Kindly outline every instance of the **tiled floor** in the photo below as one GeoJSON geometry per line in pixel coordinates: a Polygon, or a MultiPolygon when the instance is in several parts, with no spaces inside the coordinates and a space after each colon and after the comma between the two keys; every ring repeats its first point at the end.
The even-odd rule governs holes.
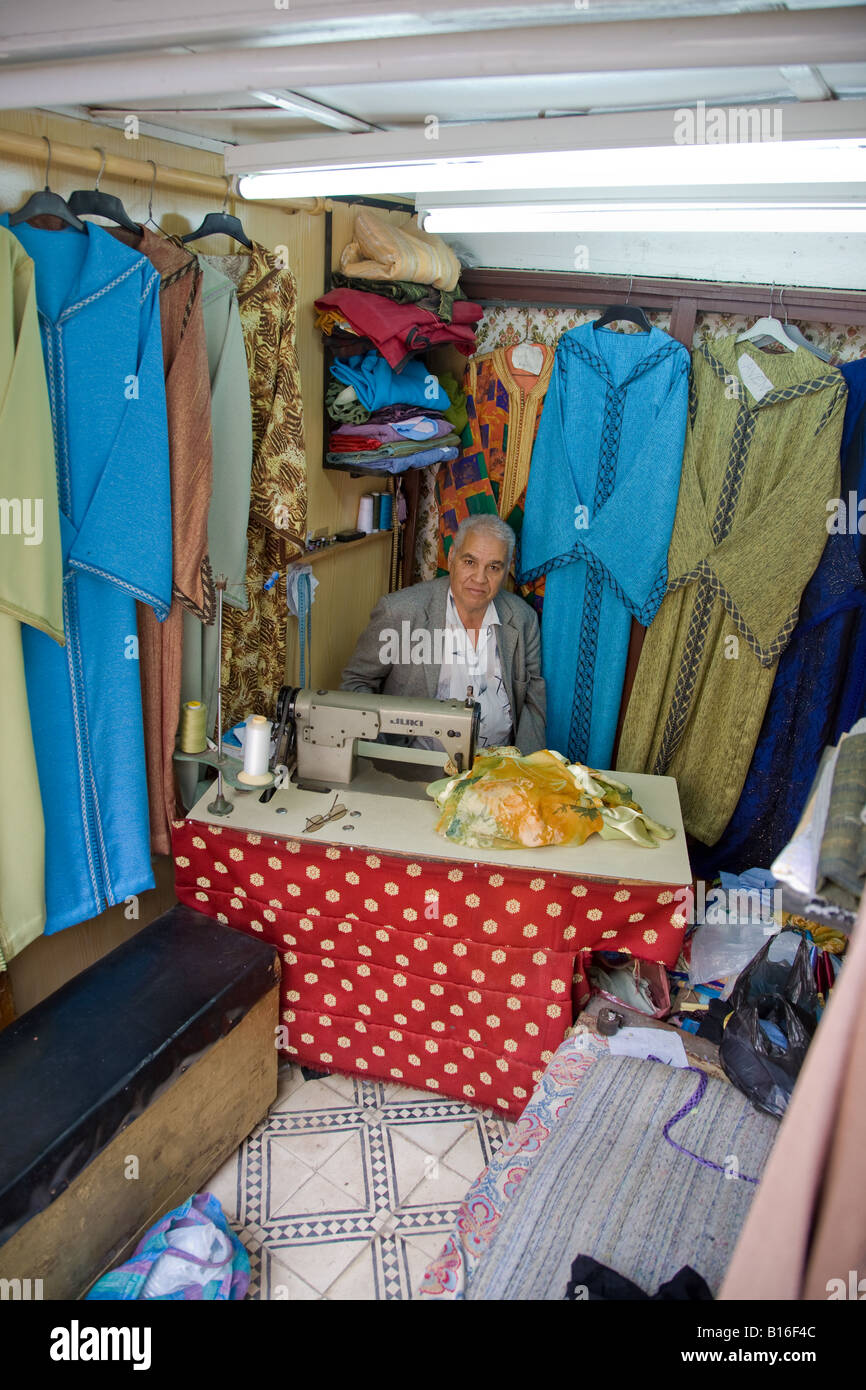
{"type": "Polygon", "coordinates": [[[250,1299],[355,1300],[412,1299],[430,1259],[439,1254],[459,1204],[470,1185],[508,1135],[513,1125],[496,1115],[404,1086],[336,1076],[306,1080],[299,1068],[287,1065],[280,1070],[278,1096],[268,1116],[204,1187],[215,1194],[251,1256],[250,1299]]]}

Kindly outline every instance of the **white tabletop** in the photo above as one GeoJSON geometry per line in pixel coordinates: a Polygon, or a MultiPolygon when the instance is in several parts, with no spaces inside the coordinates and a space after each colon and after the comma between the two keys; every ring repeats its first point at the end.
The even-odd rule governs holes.
{"type": "Polygon", "coordinates": [[[595,833],[581,846],[528,848],[509,850],[469,848],[436,833],[437,807],[424,791],[429,771],[418,781],[407,781],[384,766],[361,759],[358,777],[346,788],[334,787],[329,794],[300,790],[293,786],[276,792],[268,803],[261,804],[259,790],[248,792],[225,786],[224,793],[235,809],[227,816],[212,815],[206,808],[215,798],[215,784],[188,813],[188,819],[276,837],[376,850],[414,858],[510,866],[619,881],[681,885],[692,881],[676,785],[673,778],[619,772],[613,775],[631,786],[634,799],[651,818],[675,830],[675,835],[654,849],[642,847],[627,839],[603,840],[595,833]],[[304,830],[307,818],[328,813],[336,793],[347,814],[312,833],[304,830]]]}

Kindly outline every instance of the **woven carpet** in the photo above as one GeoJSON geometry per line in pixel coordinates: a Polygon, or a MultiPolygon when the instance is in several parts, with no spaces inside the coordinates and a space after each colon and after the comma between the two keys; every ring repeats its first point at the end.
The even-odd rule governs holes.
{"type": "Polygon", "coordinates": [[[709,1077],[702,1100],[670,1132],[674,1142],[722,1168],[720,1172],[675,1149],[664,1139],[663,1128],[696,1092],[700,1077],[693,1071],[631,1058],[602,1057],[582,1080],[577,1097],[553,1129],[542,1160],[526,1176],[503,1215],[489,1249],[470,1282],[465,1297],[478,1300],[554,1300],[563,1298],[573,1261],[580,1253],[593,1257],[652,1293],[687,1263],[701,1274],[716,1295],[757,1186],[744,1178],[759,1178],[777,1133],[778,1122],[757,1112],[735,1088],[709,1077]]]}

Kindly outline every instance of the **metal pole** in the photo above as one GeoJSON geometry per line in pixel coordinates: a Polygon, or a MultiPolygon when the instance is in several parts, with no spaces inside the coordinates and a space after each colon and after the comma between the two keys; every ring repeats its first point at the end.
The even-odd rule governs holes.
{"type": "Polygon", "coordinates": [[[222,768],[223,759],[222,746],[222,684],[221,680],[222,660],[223,607],[224,592],[227,586],[227,577],[220,575],[216,582],[216,587],[218,594],[218,658],[219,662],[217,704],[217,795],[215,800],[207,805],[208,812],[215,815],[229,815],[233,810],[233,804],[224,796],[222,768]]]}

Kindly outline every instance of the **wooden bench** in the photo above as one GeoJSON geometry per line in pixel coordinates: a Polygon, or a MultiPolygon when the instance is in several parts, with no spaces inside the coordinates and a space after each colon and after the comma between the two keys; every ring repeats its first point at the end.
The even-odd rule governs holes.
{"type": "Polygon", "coordinates": [[[129,1255],[149,1226],[201,1187],[264,1115],[277,1093],[279,959],[274,947],[178,905],[0,1032],[0,1280],[41,1283],[44,1299],[80,1298],[99,1276],[129,1255]]]}

